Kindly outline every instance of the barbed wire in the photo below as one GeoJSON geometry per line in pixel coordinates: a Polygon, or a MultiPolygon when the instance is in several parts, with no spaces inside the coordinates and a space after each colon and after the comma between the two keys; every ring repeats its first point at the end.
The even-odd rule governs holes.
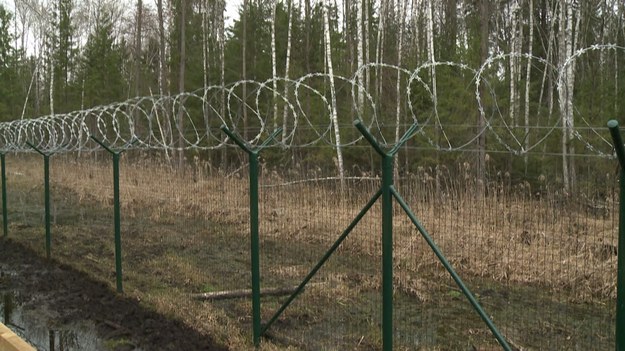
{"type": "MultiPolygon", "coordinates": [[[[215,85],[177,95],[136,97],[125,101],[67,113],[0,123],[0,151],[30,151],[29,142],[41,150],[51,153],[94,150],[99,148],[89,137],[94,136],[114,149],[121,150],[133,148],[174,150],[193,149],[216,149],[233,143],[218,129],[222,124],[244,136],[251,145],[258,143],[279,126],[283,128],[282,134],[273,144],[285,147],[302,147],[320,144],[343,147],[357,143],[362,137],[352,129],[341,128],[342,145],[337,145],[333,138],[332,106],[328,98],[330,78],[340,86],[339,93],[352,98],[336,100],[340,113],[339,126],[356,118],[364,122],[384,146],[390,147],[412,122],[419,127],[413,137],[441,151],[453,151],[473,148],[480,135],[497,142],[488,144],[488,149],[501,150],[517,155],[528,154],[537,147],[545,144],[554,131],[561,129],[573,136],[591,153],[604,157],[612,157],[612,146],[603,127],[591,125],[573,102],[573,121],[565,121],[557,114],[542,114],[535,102],[527,113],[533,115],[533,125],[524,125],[512,120],[510,114],[502,111],[502,105],[511,105],[510,96],[495,93],[495,83],[506,82],[506,66],[511,58],[528,61],[536,69],[542,69],[543,75],[550,74],[556,84],[558,105],[562,105],[566,80],[566,70],[580,57],[593,51],[613,51],[615,56],[625,52],[625,48],[612,44],[592,46],[578,50],[557,67],[542,58],[523,53],[509,53],[490,56],[481,67],[475,69],[463,63],[449,62],[428,62],[412,70],[384,63],[369,63],[359,67],[351,77],[321,73],[311,73],[292,79],[279,77],[263,81],[243,80],[223,86],[215,85]],[[465,89],[432,87],[432,75],[446,71],[465,89]],[[393,94],[378,83],[387,74],[399,81],[403,92],[393,94]],[[477,128],[465,128],[461,126],[476,121],[478,116],[485,122],[477,128]],[[357,77],[375,75],[374,83],[360,82],[357,77]],[[389,105],[399,102],[399,114],[390,110],[389,105]],[[466,109],[467,102],[458,99],[473,100],[476,106],[466,109]],[[462,111],[452,109],[464,104],[462,111]],[[584,136],[589,130],[593,138],[584,136]],[[422,102],[412,102],[421,96],[422,102]]],[[[616,116],[604,116],[606,120],[616,116]]]]}

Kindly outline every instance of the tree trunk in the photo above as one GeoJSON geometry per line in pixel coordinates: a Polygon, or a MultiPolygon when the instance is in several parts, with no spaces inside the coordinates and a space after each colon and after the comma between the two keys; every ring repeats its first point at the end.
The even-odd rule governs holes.
{"type": "MultiPolygon", "coordinates": [[[[364,54],[364,64],[370,64],[370,31],[369,8],[369,0],[364,0],[364,6],[363,10],[364,14],[364,54]]],[[[370,87],[370,70],[368,65],[365,71],[365,88],[367,91],[370,87]]]]}
{"type": "MultiPolygon", "coordinates": [[[[574,44],[573,31],[573,5],[566,0],[562,0],[560,7],[560,37],[559,68],[564,71],[564,75],[559,82],[558,88],[560,96],[560,107],[563,131],[562,136],[562,158],[563,186],[565,191],[569,192],[573,190],[575,179],[575,174],[574,165],[571,164],[573,159],[568,156],[574,152],[572,143],[574,122],[573,117],[572,104],[574,80],[574,62],[571,62],[566,68],[564,65],[569,56],[573,53],[574,44]]],[[[577,21],[576,30],[579,26],[579,16],[577,21]]]]}
{"type": "Polygon", "coordinates": [[[456,59],[457,46],[456,41],[458,28],[457,21],[457,0],[445,0],[445,31],[447,35],[445,39],[445,47],[448,52],[444,53],[440,52],[441,56],[446,60],[455,61],[456,59]]]}
{"type": "MultiPolygon", "coordinates": [[[[477,146],[476,179],[477,188],[476,188],[478,197],[484,197],[486,176],[485,164],[486,154],[485,150],[486,144],[486,135],[484,130],[486,125],[486,122],[484,113],[479,113],[477,123],[477,132],[480,133],[477,139],[477,146]]],[[[489,56],[489,33],[490,11],[490,0],[482,0],[480,3],[480,49],[481,63],[484,64],[489,56]]],[[[481,101],[485,101],[486,94],[484,90],[484,84],[481,84],[479,90],[481,101]]]]}
{"type": "MultiPolygon", "coordinates": [[[[287,41],[286,60],[285,64],[284,87],[284,98],[288,100],[289,98],[288,91],[289,93],[289,83],[288,81],[289,77],[291,54],[292,32],[292,17],[293,13],[292,8],[292,0],[288,0],[288,18],[287,41]]],[[[288,123],[288,106],[285,102],[283,109],[283,122],[282,139],[284,143],[284,139],[285,140],[288,133],[287,131],[288,123]]]]}
{"type": "MultiPolygon", "coordinates": [[[[186,0],[180,0],[181,9],[180,20],[180,56],[179,79],[179,95],[185,92],[185,75],[186,53],[186,0]]],[[[178,167],[180,171],[184,171],[184,116],[183,114],[184,110],[183,106],[184,101],[181,95],[179,98],[178,122],[179,136],[179,144],[178,167]]]]}
{"type": "MultiPolygon", "coordinates": [[[[169,94],[167,86],[166,69],[166,50],[164,25],[163,6],[162,0],[157,0],[158,32],[159,47],[158,68],[158,81],[159,95],[162,97],[169,94]]],[[[172,167],[168,147],[170,144],[172,137],[172,133],[171,122],[169,116],[169,105],[166,101],[161,111],[164,128],[161,132],[161,137],[163,145],[165,145],[164,152],[169,166],[172,167]]],[[[158,114],[155,118],[159,118],[158,114]]]]}
{"type": "Polygon", "coordinates": [[[310,28],[311,18],[311,7],[310,0],[305,0],[305,18],[306,22],[305,27],[306,27],[305,34],[305,62],[306,72],[311,72],[310,59],[310,34],[311,26],[310,28]]]}
{"type": "MultiPolygon", "coordinates": [[[[209,82],[209,47],[208,18],[209,6],[207,0],[200,1],[200,5],[202,8],[201,12],[202,20],[202,56],[203,78],[203,85],[205,89],[208,86],[209,82]]],[[[205,101],[204,112],[204,117],[207,118],[207,107],[205,101]]]]}
{"type": "Polygon", "coordinates": [[[271,32],[271,58],[272,68],[273,90],[272,94],[273,106],[273,126],[274,130],[277,129],[278,124],[278,117],[277,94],[278,87],[277,84],[277,73],[276,50],[276,22],[277,0],[272,0],[271,32]]]}
{"type": "Polygon", "coordinates": [[[337,160],[336,164],[341,182],[341,189],[344,190],[344,172],[343,159],[340,134],[340,129],[338,121],[336,102],[336,94],[334,80],[334,75],[332,61],[332,51],[328,8],[330,5],[330,0],[327,0],[323,7],[324,36],[327,70],[330,83],[331,105],[331,122],[333,126],[337,156],[337,160]]]}
{"type": "Polygon", "coordinates": [[[510,52],[509,63],[510,81],[509,100],[510,98],[509,114],[510,122],[513,128],[518,126],[518,123],[516,115],[517,107],[517,102],[516,98],[517,94],[517,73],[518,67],[517,63],[518,59],[515,55],[519,53],[517,51],[518,43],[517,45],[518,37],[518,17],[519,7],[517,2],[513,0],[511,11],[511,29],[510,27],[511,35],[510,52]]]}
{"type": "MultiPolygon", "coordinates": [[[[407,5],[405,0],[400,0],[399,5],[399,16],[400,20],[398,24],[399,28],[397,48],[397,66],[402,68],[403,44],[404,24],[404,20],[406,13],[406,9],[407,5]]],[[[402,94],[401,93],[401,71],[397,69],[396,84],[396,112],[395,125],[395,143],[399,142],[400,137],[401,115],[402,94]]],[[[399,180],[399,157],[394,157],[394,173],[395,179],[399,180]]]]}
{"type": "MultiPolygon", "coordinates": [[[[568,135],[568,141],[569,153],[571,157],[569,164],[570,165],[569,172],[571,191],[575,190],[577,182],[576,179],[575,154],[575,146],[573,142],[574,138],[574,129],[575,127],[573,101],[574,95],[574,87],[576,72],[576,62],[574,59],[568,67],[567,78],[568,78],[567,83],[567,108],[569,124],[569,127],[567,131],[568,135]]],[[[579,36],[582,14],[580,11],[577,16],[570,50],[568,55],[571,56],[576,52],[579,41],[579,36]]],[[[573,2],[571,1],[568,13],[568,21],[572,27],[573,15],[573,2]]]]}
{"type": "MultiPolygon", "coordinates": [[[[233,290],[223,291],[209,292],[196,294],[192,294],[191,297],[196,300],[208,301],[217,300],[240,298],[248,298],[252,296],[252,289],[241,289],[239,290],[233,290]]],[[[279,296],[290,295],[296,291],[298,287],[294,285],[293,287],[273,288],[262,288],[259,295],[263,297],[268,296],[279,296]]]]}
{"type": "MultiPolygon", "coordinates": [[[[243,28],[242,41],[242,80],[247,80],[247,66],[246,62],[247,54],[247,22],[248,0],[244,0],[243,3],[242,24],[243,28]]],[[[243,112],[243,136],[245,140],[248,140],[248,124],[247,103],[246,105],[247,97],[247,88],[246,83],[242,83],[242,95],[241,100],[243,112]]]]}
{"type": "Polygon", "coordinates": [[[220,0],[220,8],[219,12],[220,16],[219,25],[219,40],[220,62],[220,84],[222,88],[221,91],[221,108],[220,113],[223,119],[225,116],[226,102],[224,86],[225,88],[225,22],[225,0],[220,0]]]}
{"type": "Polygon", "coordinates": [[[157,0],[158,25],[159,47],[159,58],[158,63],[159,67],[158,76],[159,90],[159,94],[162,96],[167,94],[166,64],[166,55],[165,32],[164,27],[163,4],[163,0],[157,0]]]}
{"type": "Polygon", "coordinates": [[[141,65],[142,39],[142,10],[143,6],[142,4],[142,0],[137,0],[137,11],[136,26],[134,56],[135,72],[134,92],[135,96],[140,96],[141,65]]]}
{"type": "MultiPolygon", "coordinates": [[[[553,9],[548,9],[545,2],[543,2],[543,16],[546,20],[549,16],[550,20],[548,31],[548,35],[547,52],[545,60],[548,62],[555,62],[553,50],[555,50],[555,31],[557,15],[556,17],[558,6],[558,2],[553,2],[553,9]],[[547,16],[550,11],[551,15],[547,16]]],[[[553,90],[554,90],[552,69],[552,65],[546,65],[542,80],[541,86],[541,90],[539,98],[539,106],[542,106],[542,100],[543,102],[545,79],[546,81],[547,103],[548,113],[546,125],[551,125],[551,119],[553,115],[554,102],[553,97],[553,90]]],[[[547,143],[543,143],[543,153],[546,153],[547,147],[547,143]]]]}
{"type": "MultiPolygon", "coordinates": [[[[440,136],[442,128],[437,111],[438,102],[437,91],[436,68],[434,64],[436,62],[434,42],[433,6],[432,2],[435,0],[429,0],[427,6],[427,32],[426,30],[427,38],[427,44],[428,60],[432,65],[430,70],[432,89],[432,99],[435,117],[436,142],[440,145],[440,136]]],[[[445,137],[449,148],[451,148],[449,141],[445,137]]]]}
{"type": "MultiPolygon", "coordinates": [[[[567,145],[568,129],[568,114],[566,110],[567,106],[567,90],[568,86],[565,82],[567,78],[565,74],[562,80],[558,82],[558,88],[560,97],[559,101],[560,107],[562,126],[562,136],[561,140],[562,154],[562,162],[563,184],[564,190],[568,192],[570,189],[569,178],[568,149],[567,145]]],[[[560,0],[559,25],[559,55],[558,60],[560,69],[564,69],[564,65],[567,55],[567,49],[568,47],[566,42],[570,40],[570,33],[567,35],[566,7],[567,8],[566,0],[560,0]]]]}
{"type": "MultiPolygon", "coordinates": [[[[346,55],[342,55],[345,59],[345,65],[348,69],[349,72],[354,72],[353,68],[354,60],[353,61],[354,53],[354,45],[352,36],[351,15],[352,17],[351,6],[351,0],[343,0],[343,26],[342,30],[344,39],[346,44],[346,55]]],[[[339,68],[341,65],[340,60],[339,62],[339,68]]],[[[357,2],[358,0],[354,0],[357,2]]]]}
{"type": "Polygon", "coordinates": [[[55,62],[53,50],[51,48],[49,56],[49,69],[50,79],[49,96],[50,102],[49,100],[50,108],[50,115],[54,115],[54,97],[55,75],[54,73],[55,69],[55,62]]]}
{"type": "MultiPolygon", "coordinates": [[[[526,73],[525,99],[524,118],[525,131],[524,138],[524,144],[523,146],[524,152],[528,151],[530,143],[529,136],[530,131],[529,129],[530,121],[529,123],[530,101],[530,91],[531,71],[533,48],[533,27],[534,25],[533,0],[528,0],[529,10],[529,32],[528,47],[527,52],[529,56],[527,60],[526,73]]],[[[525,168],[524,173],[527,174],[528,161],[528,157],[527,152],[524,155],[524,164],[525,168]]]]}
{"type": "Polygon", "coordinates": [[[380,66],[383,62],[384,42],[384,38],[386,22],[387,2],[389,0],[381,0],[379,19],[379,26],[376,41],[376,65],[377,63],[376,72],[376,94],[379,102],[381,101],[382,89],[382,77],[383,73],[380,66]]]}
{"type": "Polygon", "coordinates": [[[356,0],[355,3],[357,8],[356,9],[357,16],[356,20],[357,42],[357,81],[359,85],[357,88],[357,98],[359,116],[363,113],[364,99],[364,91],[361,87],[364,83],[364,72],[360,69],[364,64],[363,36],[363,11],[362,0],[356,0]]]}
{"type": "MultiPolygon", "coordinates": [[[[619,29],[623,30],[625,36],[625,27],[623,24],[623,19],[625,11],[625,5],[622,1],[618,1],[618,5],[612,4],[612,8],[618,6],[618,11],[616,17],[614,28],[615,28],[613,41],[619,44],[619,29]]],[[[614,96],[617,97],[619,96],[619,64],[618,55],[615,54],[614,57],[614,96]]],[[[615,97],[614,102],[614,114],[618,113],[619,109],[619,99],[615,97]]]]}

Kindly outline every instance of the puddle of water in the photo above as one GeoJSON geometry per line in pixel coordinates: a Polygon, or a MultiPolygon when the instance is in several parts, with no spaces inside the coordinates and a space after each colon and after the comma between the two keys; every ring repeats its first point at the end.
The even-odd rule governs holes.
{"type": "Polygon", "coordinates": [[[3,291],[0,307],[2,311],[3,323],[38,350],[43,351],[76,351],[87,350],[102,351],[111,349],[98,336],[94,324],[88,322],[59,325],[54,316],[54,312],[48,310],[47,306],[33,306],[27,303],[27,297],[23,296],[18,292],[12,291],[3,291]]]}

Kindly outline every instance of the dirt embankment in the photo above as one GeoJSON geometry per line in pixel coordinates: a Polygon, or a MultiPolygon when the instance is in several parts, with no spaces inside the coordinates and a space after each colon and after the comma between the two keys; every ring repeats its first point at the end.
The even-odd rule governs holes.
{"type": "Polygon", "coordinates": [[[53,260],[47,261],[41,258],[34,251],[10,240],[0,240],[0,289],[6,291],[16,291],[23,295],[30,296],[23,308],[36,308],[51,311],[55,317],[55,321],[46,321],[58,325],[86,322],[94,324],[98,335],[115,350],[227,350],[224,346],[216,345],[210,336],[202,334],[179,321],[164,316],[148,309],[138,301],[115,293],[106,284],[93,280],[85,274],[53,260]],[[124,339],[123,344],[114,341],[124,339]]]}

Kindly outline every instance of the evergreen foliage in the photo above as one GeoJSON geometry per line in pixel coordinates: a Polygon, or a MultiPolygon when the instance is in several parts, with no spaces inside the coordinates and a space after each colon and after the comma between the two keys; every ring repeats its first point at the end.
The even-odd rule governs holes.
{"type": "MultiPolygon", "coordinates": [[[[184,86],[187,91],[202,89],[206,78],[209,86],[245,80],[263,82],[272,78],[271,25],[275,20],[276,76],[284,76],[288,59],[290,78],[326,71],[322,6],[328,6],[334,75],[351,78],[356,74],[358,40],[364,40],[365,61],[397,65],[402,44],[401,65],[411,71],[429,61],[431,53],[436,61],[462,63],[470,69],[452,65],[441,65],[421,69],[408,92],[408,76],[389,68],[375,67],[367,70],[367,89],[377,104],[355,111],[350,82],[336,80],[336,95],[339,124],[349,126],[359,112],[364,120],[375,114],[383,132],[393,136],[398,108],[400,125],[412,123],[411,112],[419,123],[429,122],[425,128],[428,138],[419,136],[407,143],[409,148],[447,149],[476,143],[477,122],[480,117],[475,95],[479,94],[490,129],[505,144],[515,146],[511,151],[492,139],[486,141],[491,163],[516,175],[534,177],[562,172],[559,167],[542,161],[538,153],[563,153],[563,131],[535,132],[562,124],[558,75],[555,70],[570,53],[563,52],[567,40],[571,42],[573,51],[596,44],[615,43],[620,49],[587,51],[574,60],[573,100],[575,126],[603,126],[606,120],[625,115],[625,105],[620,97],[625,91],[625,58],[624,3],[614,0],[593,0],[578,2],[567,0],[533,0],[531,13],[528,0],[487,1],[490,11],[483,14],[481,1],[459,0],[432,1],[432,38],[428,38],[428,1],[346,0],[337,2],[278,0],[273,19],[273,1],[248,1],[246,33],[241,19],[242,5],[228,26],[224,21],[224,0],[165,0],[165,94],[177,94],[182,46],[186,49],[184,86]],[[474,87],[476,70],[484,63],[481,28],[488,23],[488,53],[495,58],[483,67],[479,92],[474,87]],[[573,29],[565,33],[561,13],[571,7],[573,29]],[[532,150],[529,158],[510,155],[543,139],[541,146],[532,150]],[[357,33],[357,5],[364,8],[363,33],[357,33]],[[181,4],[186,3],[186,22],[180,23],[181,4]],[[530,48],[535,59],[512,55],[529,52],[530,48]],[[185,43],[180,43],[181,26],[185,26],[185,43]],[[287,58],[289,37],[292,49],[287,58]],[[530,28],[535,36],[530,43],[530,28]],[[243,61],[247,69],[243,77],[243,61]]],[[[123,100],[134,95],[134,71],[133,32],[136,7],[111,1],[100,1],[89,21],[80,20],[82,4],[72,0],[51,0],[48,16],[39,17],[41,31],[34,32],[35,46],[17,48],[19,32],[10,12],[0,7],[0,120],[36,116],[51,112],[60,113],[123,100]]],[[[143,5],[140,95],[159,93],[159,51],[162,50],[155,8],[143,5]]],[[[328,78],[321,75],[304,80],[314,90],[300,89],[301,108],[313,125],[328,125],[328,112],[316,92],[329,99],[330,89],[328,78]]],[[[476,162],[472,153],[424,154],[420,159],[402,150],[405,171],[421,166],[431,167],[439,163],[476,162]]],[[[188,101],[191,118],[226,109],[224,97],[214,96],[210,108],[188,101]]],[[[567,142],[567,153],[582,152],[585,145],[580,139],[598,142],[603,137],[589,129],[567,142]]],[[[284,104],[265,92],[260,99],[259,112],[269,118],[277,106],[280,125],[284,104]]],[[[346,165],[368,163],[371,156],[356,149],[346,150],[346,165]]],[[[300,152],[302,159],[320,162],[328,156],[317,150],[300,152]]],[[[252,105],[256,96],[248,96],[237,106],[229,106],[234,114],[243,114],[244,103],[252,105]]],[[[294,144],[305,144],[317,135],[313,132],[297,134],[294,144]]],[[[281,94],[292,82],[280,82],[277,87],[281,94]]],[[[347,135],[358,133],[350,127],[340,130],[347,135]]],[[[333,167],[330,160],[323,167],[333,167]]],[[[242,85],[235,93],[242,94],[242,85]]]]}

